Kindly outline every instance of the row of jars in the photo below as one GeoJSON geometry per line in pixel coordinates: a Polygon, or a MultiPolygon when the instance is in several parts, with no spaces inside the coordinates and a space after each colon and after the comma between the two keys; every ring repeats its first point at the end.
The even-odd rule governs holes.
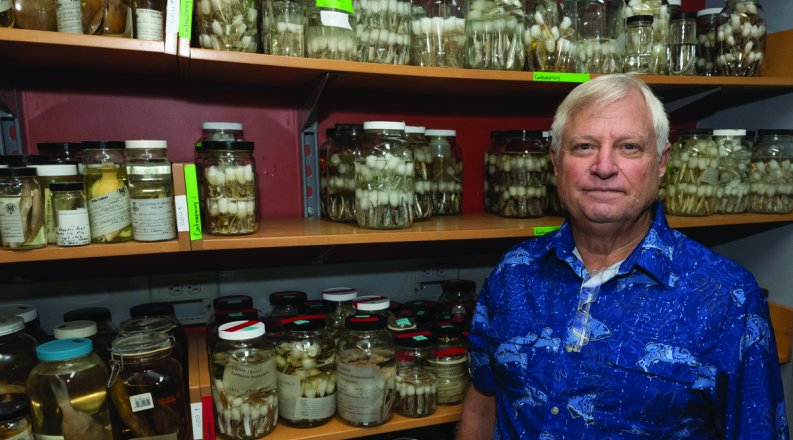
{"type": "Polygon", "coordinates": [[[680,15],[681,0],[482,0],[466,2],[413,0],[360,0],[341,2],[282,0],[264,1],[262,14],[251,0],[233,0],[227,3],[199,0],[195,3],[196,17],[195,39],[199,47],[287,56],[440,67],[486,69],[600,73],[631,72],[665,74],[716,74],[746,76],[758,75],[764,53],[765,23],[761,6],[754,0],[727,0],[725,9],[702,11],[699,27],[692,16],[680,15]],[[260,18],[264,34],[259,48],[257,29],[260,18]],[[698,51],[706,61],[696,61],[698,51]],[[702,64],[701,69],[695,69],[696,62],[702,64]]]}

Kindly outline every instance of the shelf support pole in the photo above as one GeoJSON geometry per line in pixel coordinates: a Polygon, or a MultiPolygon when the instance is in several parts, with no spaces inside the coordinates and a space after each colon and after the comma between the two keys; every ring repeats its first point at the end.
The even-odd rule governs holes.
{"type": "Polygon", "coordinates": [[[319,136],[317,111],[320,98],[327,85],[337,75],[332,73],[325,73],[314,80],[304,88],[305,92],[301,94],[298,112],[298,121],[301,128],[299,139],[302,176],[301,182],[302,189],[304,218],[318,218],[320,214],[320,177],[318,136],[319,136]]]}

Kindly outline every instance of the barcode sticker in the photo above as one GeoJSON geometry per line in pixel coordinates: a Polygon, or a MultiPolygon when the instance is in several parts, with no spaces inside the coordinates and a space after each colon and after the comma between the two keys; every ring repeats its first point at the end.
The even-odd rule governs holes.
{"type": "Polygon", "coordinates": [[[137,412],[155,408],[154,407],[151,393],[145,393],[137,395],[133,396],[130,396],[130,401],[132,412],[137,412]]]}

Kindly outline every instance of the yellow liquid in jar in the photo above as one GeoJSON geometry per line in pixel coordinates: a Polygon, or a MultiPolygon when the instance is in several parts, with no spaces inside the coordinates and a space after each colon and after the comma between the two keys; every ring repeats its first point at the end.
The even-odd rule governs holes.
{"type": "Polygon", "coordinates": [[[91,223],[92,242],[99,243],[122,242],[132,240],[132,225],[129,204],[129,192],[126,187],[126,172],[124,168],[111,165],[97,167],[88,166],[85,170],[85,185],[91,223]],[[115,202],[107,206],[107,200],[101,200],[105,196],[111,196],[115,202]],[[99,220],[99,212],[104,212],[103,220],[99,220]],[[110,210],[112,213],[112,220],[108,219],[110,210]]]}

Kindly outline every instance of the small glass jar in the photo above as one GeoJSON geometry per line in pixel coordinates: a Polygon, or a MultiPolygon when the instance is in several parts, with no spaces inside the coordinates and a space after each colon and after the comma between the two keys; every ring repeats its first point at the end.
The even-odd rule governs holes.
{"type": "Polygon", "coordinates": [[[125,142],[126,150],[126,165],[130,198],[133,235],[134,240],[144,242],[172,240],[177,237],[171,166],[167,156],[167,141],[161,140],[131,140],[125,142]]]}
{"type": "MultiPolygon", "coordinates": [[[[635,0],[627,2],[623,10],[623,14],[626,19],[626,26],[628,25],[627,21],[631,16],[648,15],[652,16],[652,33],[650,38],[642,34],[640,46],[649,50],[651,54],[647,63],[648,67],[646,72],[638,72],[630,71],[633,73],[649,73],[661,75],[667,74],[668,60],[667,47],[669,39],[670,19],[670,8],[665,0],[635,0]]],[[[644,71],[644,58],[639,58],[639,64],[644,71]]],[[[626,48],[631,43],[626,39],[626,48]]],[[[623,68],[627,72],[628,65],[623,68]]]]}
{"type": "Polygon", "coordinates": [[[411,11],[411,64],[418,66],[460,68],[465,68],[465,10],[462,2],[458,2],[454,0],[435,0],[430,2],[413,1],[411,11]]]}
{"type": "Polygon", "coordinates": [[[433,177],[432,173],[433,169],[432,163],[433,159],[428,139],[425,135],[426,129],[421,126],[406,126],[405,131],[407,139],[413,154],[415,171],[414,183],[415,187],[414,206],[414,221],[417,221],[429,219],[433,214],[433,200],[432,185],[433,177]]]}
{"type": "Polygon", "coordinates": [[[282,329],[282,318],[294,317],[300,314],[299,306],[307,300],[307,293],[300,291],[280,291],[269,294],[270,311],[265,316],[265,322],[268,329],[268,334],[271,339],[276,340],[280,337],[282,329]]]}
{"type": "Polygon", "coordinates": [[[30,418],[30,407],[27,395],[20,393],[4,393],[0,395],[0,440],[34,440],[30,418]]]}
{"type": "Polygon", "coordinates": [[[765,53],[765,42],[766,34],[765,15],[761,5],[753,0],[726,0],[726,6],[721,12],[719,18],[719,27],[717,32],[718,48],[718,55],[717,64],[720,76],[759,76],[765,53]]]}
{"type": "Polygon", "coordinates": [[[206,141],[245,141],[243,124],[238,122],[202,122],[202,137],[195,143],[196,151],[200,150],[203,142],[206,141]]]}
{"type": "Polygon", "coordinates": [[[335,345],[338,341],[342,331],[344,330],[344,325],[346,318],[354,314],[353,302],[358,296],[358,290],[353,288],[345,287],[335,287],[333,288],[327,288],[322,290],[322,299],[335,305],[335,311],[327,315],[327,324],[326,329],[335,345]]]}
{"type": "Polygon", "coordinates": [[[312,58],[353,61],[357,61],[357,47],[356,32],[357,22],[352,3],[348,1],[332,1],[312,0],[308,2],[307,17],[306,56],[312,58]]]}
{"type": "Polygon", "coordinates": [[[108,372],[100,358],[92,352],[93,348],[90,339],[76,338],[51,341],[37,347],[36,352],[39,362],[30,373],[27,383],[28,396],[31,400],[33,431],[37,438],[79,438],[103,440],[110,440],[115,436],[111,424],[107,390],[108,372]]]}
{"type": "MultiPolygon", "coordinates": [[[[236,51],[256,54],[258,46],[258,30],[259,12],[256,0],[235,0],[227,2],[214,2],[210,0],[197,0],[195,4],[195,12],[197,40],[201,48],[228,51],[236,51]]],[[[263,31],[266,35],[268,28],[265,27],[263,31]]]]}
{"type": "Polygon", "coordinates": [[[110,351],[111,345],[108,345],[104,339],[98,337],[98,327],[94,321],[86,320],[76,320],[62,323],[54,327],[53,332],[54,339],[60,340],[61,339],[82,338],[91,339],[94,352],[103,362],[106,366],[110,366],[110,351]]]}
{"type": "Polygon", "coordinates": [[[58,32],[77,34],[83,34],[82,9],[81,2],[77,0],[56,1],[56,19],[58,32]]]}
{"type": "Polygon", "coordinates": [[[499,3],[482,0],[464,2],[466,6],[465,19],[465,68],[477,69],[519,71],[523,69],[525,62],[525,54],[523,42],[524,18],[524,0],[512,0],[499,3]]]}
{"type": "Polygon", "coordinates": [[[750,188],[749,211],[757,213],[776,214],[787,214],[793,210],[793,167],[791,163],[793,159],[793,130],[758,130],[758,140],[753,150],[750,177],[750,188]]]}
{"type": "Polygon", "coordinates": [[[353,3],[357,20],[356,34],[357,38],[357,55],[358,61],[382,64],[406,65],[410,63],[411,18],[411,1],[395,0],[386,4],[376,0],[354,0],[353,3]]]}
{"type": "Polygon", "coordinates": [[[201,144],[206,158],[202,165],[204,208],[207,219],[205,226],[208,233],[214,235],[238,235],[256,233],[258,226],[257,195],[255,164],[253,155],[254,143],[245,141],[206,141],[201,144]]]}
{"type": "Polygon", "coordinates": [[[79,246],[91,244],[90,222],[83,182],[65,181],[63,182],[54,182],[49,184],[49,189],[52,195],[51,202],[51,208],[53,212],[53,230],[55,234],[55,243],[59,246],[79,246]]]}
{"type": "Polygon", "coordinates": [[[337,349],[337,413],[343,421],[353,426],[366,427],[381,425],[389,421],[394,413],[397,398],[396,385],[396,365],[394,344],[391,335],[386,331],[387,319],[380,315],[366,314],[356,314],[347,318],[345,325],[347,330],[339,342],[337,349]]]}
{"type": "Polygon", "coordinates": [[[110,399],[121,422],[115,426],[117,437],[123,440],[129,440],[148,437],[167,436],[174,439],[187,439],[189,434],[187,411],[187,400],[184,392],[182,367],[172,355],[172,341],[166,334],[153,332],[134,334],[117,339],[112,346],[112,369],[108,384],[110,399]]]}
{"type": "Polygon", "coordinates": [[[295,57],[305,57],[305,47],[306,39],[305,30],[307,18],[305,3],[295,0],[281,0],[262,3],[267,10],[263,15],[263,29],[268,35],[266,40],[269,44],[268,53],[272,55],[295,57]]]}
{"type": "Polygon", "coordinates": [[[433,129],[426,132],[432,157],[432,170],[431,174],[433,206],[432,211],[434,215],[459,215],[462,211],[462,194],[463,168],[462,153],[456,141],[456,130],[433,129]]]}
{"type": "Polygon", "coordinates": [[[336,347],[326,331],[326,320],[320,315],[306,316],[302,315],[289,319],[284,325],[283,334],[275,348],[278,371],[278,387],[279,419],[289,425],[302,428],[318,426],[329,422],[336,413],[336,347]]]}
{"type": "Polygon", "coordinates": [[[543,216],[547,201],[548,163],[549,159],[541,139],[542,131],[515,130],[506,132],[507,141],[499,155],[498,162],[499,181],[502,189],[500,196],[498,213],[505,217],[529,218],[543,216]]]}
{"type": "Polygon", "coordinates": [[[41,248],[47,246],[47,239],[45,223],[46,217],[45,212],[44,195],[37,178],[35,168],[12,168],[0,168],[0,232],[3,248],[14,250],[23,250],[41,248]]]}
{"type": "Polygon", "coordinates": [[[442,312],[450,315],[452,322],[458,326],[461,330],[468,330],[470,325],[477,299],[476,290],[476,285],[475,281],[458,279],[459,280],[448,280],[441,282],[442,293],[438,301],[442,312]]]}
{"type": "Polygon", "coordinates": [[[749,193],[749,171],[751,167],[751,146],[746,137],[746,130],[721,130],[713,130],[713,139],[719,148],[719,186],[717,194],[717,205],[716,212],[720,214],[731,214],[747,212],[749,193]]]}
{"type": "Polygon", "coordinates": [[[358,156],[364,137],[363,126],[359,124],[335,124],[335,136],[328,147],[326,179],[327,183],[326,199],[325,203],[330,220],[340,222],[355,222],[355,161],[358,156]]]}
{"type": "Polygon", "coordinates": [[[668,67],[670,75],[691,76],[696,75],[696,53],[697,49],[696,20],[696,15],[692,13],[683,13],[682,12],[671,15],[671,25],[669,37],[669,56],[668,67]]]}
{"type": "Polygon", "coordinates": [[[494,213],[499,213],[499,201],[502,190],[500,180],[499,165],[498,161],[505,144],[505,136],[503,131],[491,131],[490,136],[490,143],[486,152],[484,160],[485,165],[484,174],[484,208],[485,212],[494,213]]]}
{"type": "Polygon", "coordinates": [[[83,153],[83,161],[85,174],[84,179],[85,188],[88,205],[92,243],[111,243],[124,242],[132,240],[132,225],[126,169],[124,159],[124,141],[86,141],[83,153]]]}
{"type": "Polygon", "coordinates": [[[166,0],[132,0],[133,18],[133,34],[135,39],[150,41],[164,41],[166,10],[166,0]]]}
{"type": "Polygon", "coordinates": [[[133,26],[132,7],[129,0],[108,0],[105,2],[95,0],[91,0],[86,3],[93,6],[84,8],[83,12],[84,33],[89,34],[95,33],[107,36],[112,36],[124,38],[133,38],[133,26]]]}
{"type": "Polygon", "coordinates": [[[265,336],[265,325],[257,321],[237,321],[222,325],[218,332],[219,340],[211,351],[210,358],[211,391],[215,408],[216,431],[221,438],[250,440],[260,438],[272,432],[278,420],[279,406],[277,392],[277,370],[275,350],[265,336]]]}
{"type": "Polygon", "coordinates": [[[578,40],[576,47],[577,61],[577,71],[588,73],[605,74],[622,72],[622,65],[623,61],[618,41],[624,28],[623,6],[624,2],[620,0],[588,0],[579,5],[578,40]]]}
{"type": "Polygon", "coordinates": [[[437,378],[435,368],[431,360],[435,355],[437,340],[428,330],[401,332],[394,334],[396,365],[396,383],[397,393],[396,412],[402,416],[414,418],[425,417],[433,414],[437,408],[436,394],[437,390],[437,378]]]}
{"type": "Polygon", "coordinates": [[[12,2],[14,10],[14,28],[36,30],[53,31],[57,31],[57,9],[55,0],[33,1],[35,0],[17,0],[12,2]]]}
{"type": "Polygon", "coordinates": [[[38,343],[32,336],[25,332],[25,323],[23,318],[16,316],[0,315],[0,384],[5,392],[26,393],[26,381],[29,373],[36,364],[36,355],[35,351],[38,343]]]}
{"type": "Polygon", "coordinates": [[[355,163],[356,189],[356,201],[355,212],[357,223],[360,227],[372,229],[398,229],[411,227],[413,220],[414,192],[415,188],[414,181],[415,166],[413,155],[404,133],[405,124],[400,122],[368,121],[364,123],[365,141],[360,154],[355,163]]]}
{"type": "Polygon", "coordinates": [[[717,204],[717,194],[719,186],[719,152],[718,147],[711,137],[713,131],[705,129],[678,130],[678,140],[673,144],[665,178],[666,195],[665,200],[666,212],[673,215],[692,216],[703,216],[715,214],[717,204]]]}
{"type": "Polygon", "coordinates": [[[217,343],[218,337],[218,330],[221,325],[231,322],[240,321],[257,321],[260,319],[258,310],[254,308],[241,308],[243,309],[229,310],[223,310],[215,312],[210,319],[207,325],[206,334],[206,345],[208,352],[217,343]]]}
{"type": "Polygon", "coordinates": [[[470,379],[468,371],[469,363],[469,357],[467,348],[459,327],[448,321],[439,321],[432,330],[438,340],[437,349],[430,361],[434,365],[437,376],[437,404],[442,405],[455,405],[463,401],[470,379]]]}
{"type": "Polygon", "coordinates": [[[625,73],[646,74],[653,72],[653,53],[654,49],[653,32],[653,24],[654,20],[652,15],[635,15],[627,18],[626,22],[627,26],[625,40],[625,53],[623,65],[623,70],[625,73]]]}
{"type": "Polygon", "coordinates": [[[697,29],[696,68],[697,75],[704,76],[718,76],[719,74],[717,61],[719,57],[717,43],[717,33],[719,26],[719,18],[722,8],[710,8],[697,11],[697,29]]]}

